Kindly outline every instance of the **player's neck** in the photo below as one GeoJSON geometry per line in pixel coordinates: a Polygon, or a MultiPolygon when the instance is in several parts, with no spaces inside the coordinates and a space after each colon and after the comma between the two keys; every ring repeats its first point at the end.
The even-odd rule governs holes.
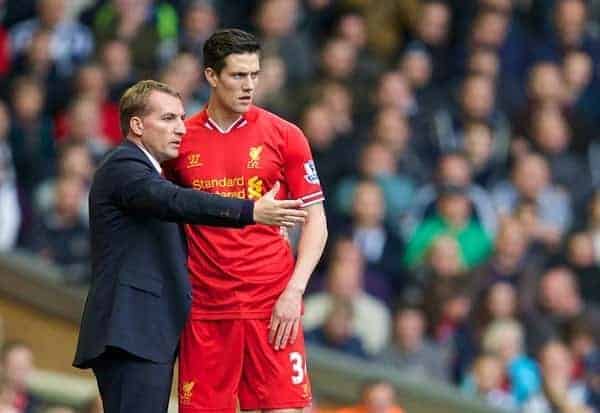
{"type": "Polygon", "coordinates": [[[237,122],[241,118],[241,114],[227,110],[214,102],[209,100],[207,107],[207,113],[210,119],[222,130],[229,130],[235,122],[237,122]]]}

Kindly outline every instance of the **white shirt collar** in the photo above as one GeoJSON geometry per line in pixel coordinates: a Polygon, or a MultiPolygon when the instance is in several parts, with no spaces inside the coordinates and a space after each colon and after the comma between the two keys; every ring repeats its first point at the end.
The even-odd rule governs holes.
{"type": "Polygon", "coordinates": [[[143,146],[136,143],[136,144],[142,151],[147,157],[150,161],[159,174],[162,174],[162,169],[159,163],[143,146]]]}

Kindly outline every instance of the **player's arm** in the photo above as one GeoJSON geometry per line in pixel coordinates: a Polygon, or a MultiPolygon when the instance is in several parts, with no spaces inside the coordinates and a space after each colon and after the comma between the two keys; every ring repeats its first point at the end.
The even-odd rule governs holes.
{"type": "Polygon", "coordinates": [[[298,245],[296,264],[291,278],[286,288],[276,302],[271,319],[269,336],[269,340],[276,350],[284,348],[288,342],[293,343],[296,339],[300,324],[302,298],[311,275],[321,256],[328,236],[326,220],[323,203],[320,202],[306,207],[308,215],[302,229],[298,245]]]}

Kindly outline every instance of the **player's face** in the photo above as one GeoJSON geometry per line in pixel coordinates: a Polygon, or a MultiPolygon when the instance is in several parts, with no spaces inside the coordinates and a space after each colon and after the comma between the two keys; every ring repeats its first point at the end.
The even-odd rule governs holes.
{"type": "Polygon", "coordinates": [[[219,74],[215,72],[210,68],[206,69],[206,75],[209,82],[213,88],[213,93],[215,97],[215,102],[224,110],[233,114],[244,114],[249,108],[253,101],[258,81],[258,77],[260,68],[259,57],[257,53],[243,53],[239,54],[232,54],[226,57],[224,67],[219,74]]]}
{"type": "Polygon", "coordinates": [[[175,158],[179,155],[179,149],[181,144],[182,138],[186,131],[184,123],[185,113],[181,100],[174,96],[159,92],[152,92],[148,99],[149,112],[141,118],[142,123],[141,138],[141,142],[148,151],[160,162],[175,158]]]}

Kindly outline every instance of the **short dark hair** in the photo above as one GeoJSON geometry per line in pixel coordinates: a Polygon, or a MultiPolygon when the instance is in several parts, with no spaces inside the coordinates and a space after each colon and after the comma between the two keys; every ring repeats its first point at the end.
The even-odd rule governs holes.
{"type": "Polygon", "coordinates": [[[255,36],[250,33],[237,29],[225,29],[214,32],[205,43],[203,48],[204,68],[211,68],[219,74],[224,67],[226,57],[232,54],[255,53],[260,53],[260,45],[255,36]]]}
{"type": "Polygon", "coordinates": [[[127,137],[129,130],[129,123],[131,118],[135,116],[144,116],[148,111],[148,99],[152,91],[155,91],[167,94],[182,100],[179,93],[166,84],[153,80],[142,80],[127,89],[122,96],[119,103],[120,121],[120,125],[123,137],[127,137]]]}

